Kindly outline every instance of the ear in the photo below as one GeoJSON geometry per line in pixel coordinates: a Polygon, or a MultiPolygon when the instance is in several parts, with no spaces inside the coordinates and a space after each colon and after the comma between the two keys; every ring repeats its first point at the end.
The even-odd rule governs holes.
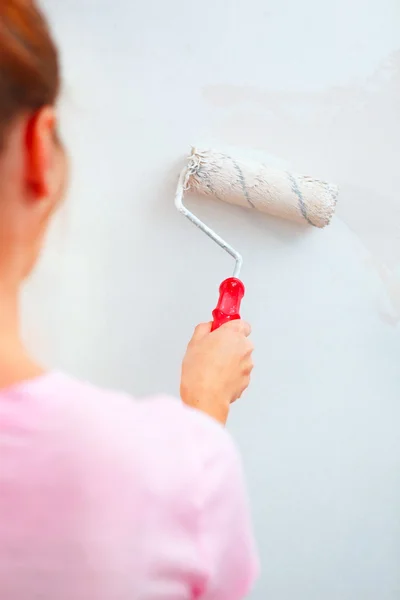
{"type": "Polygon", "coordinates": [[[35,200],[43,200],[49,198],[52,193],[52,172],[54,165],[54,157],[56,142],[56,117],[54,108],[50,106],[46,106],[37,111],[29,120],[27,125],[25,142],[26,146],[26,182],[30,190],[31,194],[35,200]]]}

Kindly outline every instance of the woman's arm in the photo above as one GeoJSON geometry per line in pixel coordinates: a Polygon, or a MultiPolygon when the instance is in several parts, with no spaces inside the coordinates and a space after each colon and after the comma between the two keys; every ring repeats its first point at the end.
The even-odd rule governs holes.
{"type": "Polygon", "coordinates": [[[258,575],[259,567],[252,527],[249,506],[240,457],[228,433],[222,430],[209,436],[203,467],[203,471],[199,480],[198,499],[199,506],[198,537],[198,549],[204,575],[201,589],[197,591],[201,600],[242,600],[250,591],[258,575]]]}

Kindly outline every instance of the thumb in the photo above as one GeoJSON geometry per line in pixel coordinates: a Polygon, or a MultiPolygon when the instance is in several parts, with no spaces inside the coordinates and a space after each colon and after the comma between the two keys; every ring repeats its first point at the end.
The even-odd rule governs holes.
{"type": "Polygon", "coordinates": [[[198,325],[195,329],[192,339],[193,341],[197,341],[203,338],[211,332],[212,322],[207,322],[209,323],[202,323],[198,325]]]}

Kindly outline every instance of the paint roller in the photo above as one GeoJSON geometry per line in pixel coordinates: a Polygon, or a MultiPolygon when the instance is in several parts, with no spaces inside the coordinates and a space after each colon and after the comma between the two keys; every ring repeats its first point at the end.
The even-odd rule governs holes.
{"type": "Polygon", "coordinates": [[[322,228],[329,224],[334,213],[338,194],[337,186],[308,176],[295,174],[287,171],[279,170],[267,165],[239,159],[216,151],[192,149],[188,162],[180,175],[175,198],[175,208],[235,259],[235,266],[233,276],[225,280],[220,286],[218,303],[213,313],[213,331],[226,322],[240,318],[240,305],[245,293],[245,288],[239,277],[243,261],[241,255],[215,232],[188,209],[183,202],[185,193],[190,191],[232,204],[269,214],[273,216],[322,228]]]}

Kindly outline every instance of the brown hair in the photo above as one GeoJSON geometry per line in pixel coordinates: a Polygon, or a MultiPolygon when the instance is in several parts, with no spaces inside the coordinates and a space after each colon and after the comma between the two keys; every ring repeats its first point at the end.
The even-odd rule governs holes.
{"type": "Polygon", "coordinates": [[[45,18],[34,0],[0,0],[0,149],[4,142],[8,126],[17,116],[26,111],[33,113],[45,105],[51,105],[56,102],[60,86],[60,74],[58,52],[45,18]]]}

